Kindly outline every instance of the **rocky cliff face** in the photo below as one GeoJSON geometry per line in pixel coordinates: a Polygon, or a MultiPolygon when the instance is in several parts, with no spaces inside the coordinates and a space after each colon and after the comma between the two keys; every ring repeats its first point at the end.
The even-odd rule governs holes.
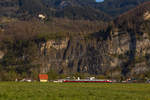
{"type": "MultiPolygon", "coordinates": [[[[39,65],[39,67],[35,66],[28,69],[29,70],[35,70],[35,68],[39,70],[39,73],[46,73],[52,70],[61,74],[83,73],[93,74],[98,75],[103,75],[116,78],[123,76],[131,76],[144,74],[150,71],[150,42],[149,33],[143,32],[143,34],[139,35],[131,31],[121,31],[118,26],[114,26],[110,29],[104,35],[98,35],[103,33],[95,33],[91,35],[93,36],[87,37],[80,37],[82,36],[75,37],[71,37],[73,38],[68,37],[58,40],[48,40],[43,42],[39,42],[35,47],[37,49],[31,49],[33,48],[32,44],[28,47],[28,46],[24,48],[21,45],[20,50],[16,45],[12,52],[18,58],[11,58],[12,61],[15,60],[15,62],[11,62],[9,63],[8,61],[8,65],[12,63],[12,65],[16,64],[20,64],[19,61],[26,61],[23,63],[31,63],[31,65],[39,65]],[[28,52],[24,51],[27,49],[30,51],[28,52]],[[104,36],[107,34],[108,32],[108,36],[104,36]],[[19,52],[19,56],[18,54],[17,52],[19,52]]],[[[8,54],[12,53],[8,50],[0,52],[0,58],[1,60],[5,59],[7,60],[8,54]]],[[[4,61],[3,63],[5,64],[5,60],[4,61]]],[[[25,43],[24,46],[26,46],[25,43]]],[[[10,57],[12,56],[11,54],[10,57]]]]}
{"type": "Polygon", "coordinates": [[[69,38],[59,41],[48,41],[45,43],[41,45],[41,59],[43,67],[41,67],[41,72],[47,73],[50,69],[56,70],[59,73],[63,73],[68,74],[75,73],[79,72],[80,73],[98,74],[111,76],[116,77],[121,77],[121,75],[131,76],[138,75],[149,72],[150,70],[149,64],[150,64],[149,60],[150,50],[150,43],[149,36],[145,32],[138,40],[137,37],[133,37],[127,32],[112,32],[111,37],[106,40],[101,39],[97,38],[88,39],[76,38],[69,39],[69,38]]]}
{"type": "MultiPolygon", "coordinates": [[[[60,73],[66,73],[66,74],[79,72],[82,73],[99,74],[106,75],[112,77],[121,77],[122,75],[128,77],[132,77],[136,76],[145,75],[150,72],[150,66],[149,68],[150,60],[150,40],[149,29],[147,26],[149,26],[149,15],[148,13],[149,9],[141,10],[145,12],[142,12],[142,13],[138,10],[142,8],[138,8],[131,11],[129,12],[131,13],[135,13],[139,15],[139,17],[137,21],[129,22],[128,20],[131,20],[134,16],[132,15],[128,19],[124,19],[124,17],[129,17],[125,15],[118,17],[118,19],[114,21],[111,27],[110,27],[105,31],[103,31],[105,35],[101,35],[103,34],[102,32],[96,33],[94,33],[92,38],[88,38],[88,39],[84,37],[82,38],[80,37],[68,38],[65,40],[59,41],[58,43],[55,41],[48,41],[41,47],[43,54],[44,58],[48,64],[45,65],[47,65],[46,69],[51,69],[49,68],[55,69],[60,73]],[[121,18],[121,23],[120,21],[121,18]]],[[[49,70],[44,70],[45,73],[49,70]]],[[[44,66],[43,69],[45,69],[44,66]]]]}
{"type": "Polygon", "coordinates": [[[41,44],[41,52],[43,56],[43,59],[47,59],[47,63],[49,63],[45,70],[45,68],[43,68],[43,72],[46,72],[50,70],[46,70],[51,68],[56,70],[60,73],[66,73],[66,74],[79,72],[84,73],[97,74],[102,73],[106,71],[106,67],[102,68],[101,66],[106,66],[108,65],[104,62],[107,62],[107,53],[106,49],[108,48],[108,44],[103,41],[99,41],[96,39],[89,39],[81,38],[77,37],[79,38],[70,38],[72,39],[66,38],[65,40],[57,41],[52,40],[45,43],[41,44]]]}
{"type": "Polygon", "coordinates": [[[1,50],[0,52],[0,59],[2,59],[4,55],[4,54],[1,50]]]}
{"type": "MultiPolygon", "coordinates": [[[[103,75],[108,77],[121,78],[122,76],[131,77],[147,77],[150,72],[150,35],[150,19],[149,15],[150,9],[150,2],[142,5],[120,16],[110,23],[110,25],[105,29],[98,32],[84,35],[83,34],[75,36],[70,36],[68,35],[60,39],[56,39],[57,34],[53,34],[55,39],[50,38],[42,36],[37,37],[35,32],[35,35],[33,30],[33,37],[29,37],[24,38],[20,35],[18,31],[19,36],[17,39],[14,34],[14,38],[6,36],[6,40],[2,38],[3,43],[0,43],[4,45],[0,45],[0,64],[3,66],[5,70],[14,70],[19,73],[25,72],[29,71],[29,73],[33,73],[33,71],[37,71],[39,73],[48,73],[51,69],[58,73],[62,74],[85,73],[97,75],[103,75]]],[[[30,34],[30,28],[28,28],[22,32],[30,34]]],[[[5,34],[9,36],[11,33],[5,34]]]]}

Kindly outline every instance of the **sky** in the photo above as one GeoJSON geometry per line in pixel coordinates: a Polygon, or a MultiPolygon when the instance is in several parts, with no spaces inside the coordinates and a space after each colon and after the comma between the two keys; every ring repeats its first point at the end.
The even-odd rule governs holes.
{"type": "Polygon", "coordinates": [[[96,2],[101,2],[105,0],[103,0],[96,0],[96,2]]]}

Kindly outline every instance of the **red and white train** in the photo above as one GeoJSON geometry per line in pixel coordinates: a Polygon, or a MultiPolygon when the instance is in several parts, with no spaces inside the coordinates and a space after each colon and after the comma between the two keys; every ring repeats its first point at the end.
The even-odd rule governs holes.
{"type": "Polygon", "coordinates": [[[68,83],[112,83],[112,81],[110,80],[101,80],[97,79],[93,80],[83,79],[79,79],[81,80],[64,80],[61,82],[68,83]]]}

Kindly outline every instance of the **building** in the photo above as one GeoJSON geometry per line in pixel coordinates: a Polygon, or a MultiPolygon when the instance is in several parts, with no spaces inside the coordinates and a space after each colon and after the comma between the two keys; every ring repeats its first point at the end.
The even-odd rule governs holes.
{"type": "Polygon", "coordinates": [[[46,74],[39,74],[39,81],[42,82],[48,82],[48,75],[46,74]]]}
{"type": "Polygon", "coordinates": [[[38,17],[43,20],[47,17],[42,14],[39,14],[38,17]]]}

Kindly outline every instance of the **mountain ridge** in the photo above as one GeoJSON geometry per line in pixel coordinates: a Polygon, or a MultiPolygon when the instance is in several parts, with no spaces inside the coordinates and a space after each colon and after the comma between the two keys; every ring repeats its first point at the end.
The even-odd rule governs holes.
{"type": "MultiPolygon", "coordinates": [[[[21,78],[29,77],[36,80],[39,73],[48,73],[50,79],[59,78],[63,78],[66,76],[77,76],[86,77],[92,75],[97,77],[110,78],[116,79],[120,80],[128,78],[135,78],[139,80],[143,80],[147,77],[150,78],[150,16],[150,2],[146,2],[133,9],[121,14],[110,21],[101,20],[95,17],[90,18],[90,16],[96,13],[98,8],[92,6],[95,4],[92,4],[86,8],[79,5],[78,4],[74,5],[71,4],[58,2],[58,7],[51,9],[49,8],[50,4],[44,7],[43,9],[47,9],[47,13],[42,11],[37,5],[41,5],[40,0],[39,2],[35,1],[30,1],[30,3],[37,2],[34,6],[29,5],[30,7],[27,6],[29,2],[25,1],[26,5],[21,5],[21,9],[19,8],[14,11],[14,15],[20,14],[20,17],[25,15],[29,17],[30,20],[21,20],[17,17],[12,17],[8,15],[1,15],[0,20],[0,80],[13,80],[21,78]],[[39,13],[43,14],[49,14],[49,10],[54,12],[49,15],[61,11],[68,14],[68,17],[64,16],[59,17],[53,16],[47,20],[42,20],[36,17],[39,13]],[[83,18],[83,16],[78,10],[83,9],[82,11],[84,15],[89,14],[88,17],[83,18]],[[92,12],[83,12],[88,9],[92,9],[92,12]],[[75,18],[75,14],[76,15],[81,15],[75,18]],[[72,18],[68,18],[73,14],[72,18]],[[32,7],[35,8],[30,11],[32,7]],[[70,12],[67,11],[69,8],[70,12]],[[61,8],[59,5],[61,3],[61,8]],[[73,13],[73,9],[75,9],[73,13]]],[[[13,5],[9,3],[6,7],[13,6],[17,7],[18,2],[13,5]]],[[[100,5],[97,2],[96,5],[100,5]]],[[[100,14],[98,13],[96,16],[100,14]]]]}
{"type": "Polygon", "coordinates": [[[2,17],[3,15],[8,16],[24,17],[25,15],[28,16],[37,16],[37,14],[41,13],[45,14],[49,17],[58,17],[63,18],[65,17],[71,19],[75,19],[102,20],[106,21],[107,18],[108,20],[108,21],[129,10],[135,7],[144,2],[148,1],[150,0],[129,0],[125,1],[117,0],[106,0],[103,2],[98,3],[93,0],[52,0],[14,0],[5,0],[0,2],[1,12],[4,12],[0,14],[2,17]],[[4,6],[5,10],[3,8],[4,6]],[[85,14],[82,14],[83,13],[85,14]],[[73,17],[70,17],[71,16],[73,17]],[[76,17],[77,16],[79,17],[76,17]]]}

